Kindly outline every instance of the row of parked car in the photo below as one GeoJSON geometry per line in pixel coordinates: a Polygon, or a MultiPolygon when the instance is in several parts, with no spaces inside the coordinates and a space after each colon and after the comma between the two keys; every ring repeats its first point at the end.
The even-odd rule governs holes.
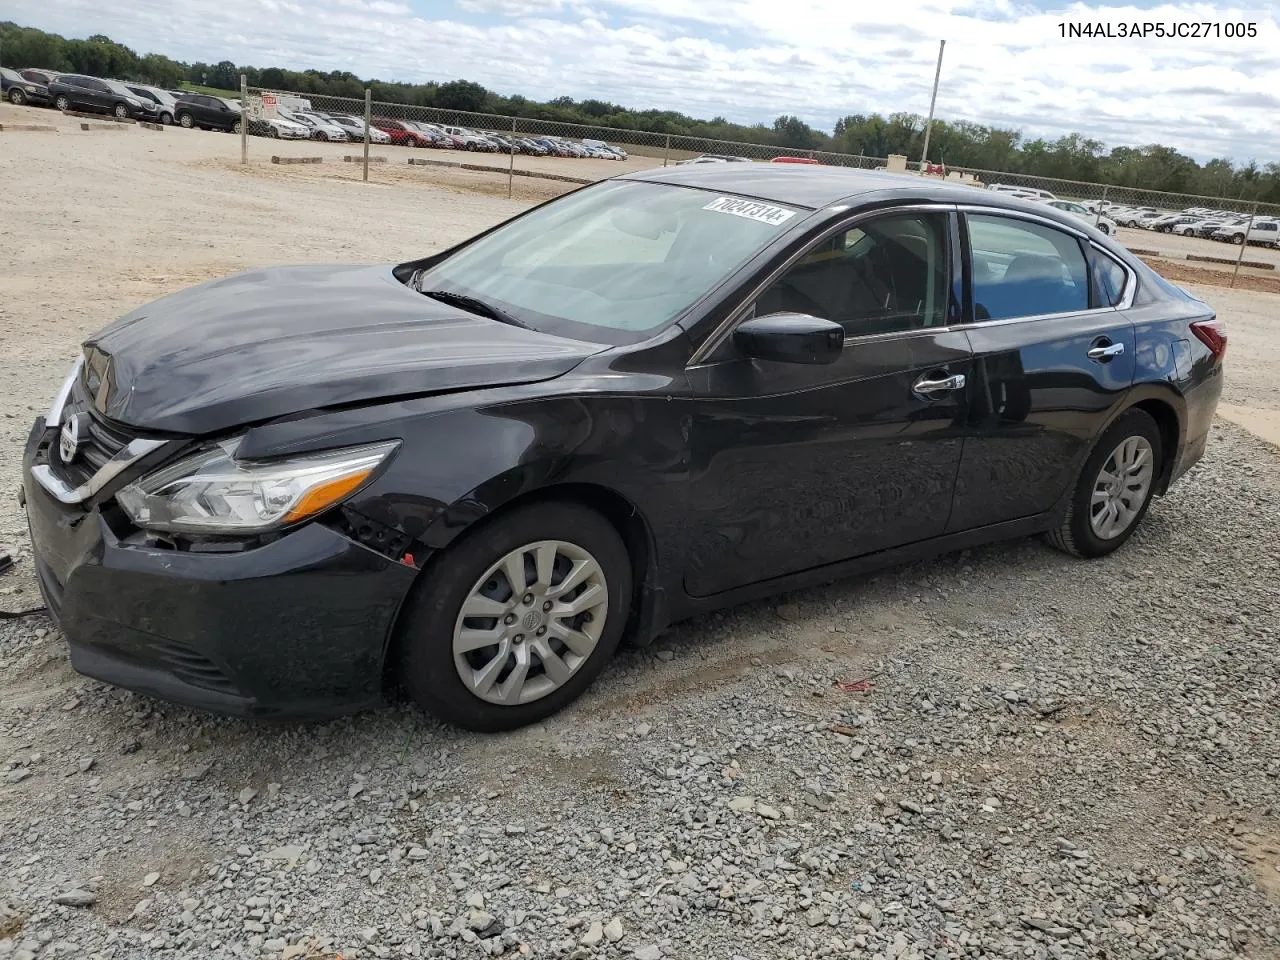
{"type": "MultiPolygon", "coordinates": [[[[194,128],[240,132],[243,121],[240,101],[181,90],[167,90],[147,85],[32,68],[16,71],[0,67],[3,96],[16,105],[44,105],[59,109],[109,113],[121,119],[135,119],[194,128]]],[[[596,140],[575,141],[559,137],[514,134],[378,116],[370,119],[370,142],[480,152],[622,160],[628,156],[624,149],[596,140]]],[[[309,101],[289,96],[277,110],[275,116],[248,120],[248,134],[281,139],[308,139],[343,142],[364,140],[364,118],[312,109],[309,101]]]]}
{"type": "Polygon", "coordinates": [[[1120,225],[1160,232],[1203,238],[1240,245],[1246,243],[1280,248],[1280,218],[1267,216],[1254,218],[1251,225],[1249,216],[1203,207],[1194,207],[1175,213],[1159,210],[1153,207],[1126,207],[1107,210],[1108,215],[1114,217],[1120,225]]]}

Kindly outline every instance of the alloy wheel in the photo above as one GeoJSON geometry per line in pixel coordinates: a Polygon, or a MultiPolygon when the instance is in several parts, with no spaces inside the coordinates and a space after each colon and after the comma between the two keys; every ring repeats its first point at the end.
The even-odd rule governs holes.
{"type": "Polygon", "coordinates": [[[15,87],[10,91],[9,100],[15,105],[23,105],[24,101],[24,96],[23,91],[15,87]]]}
{"type": "Polygon", "coordinates": [[[55,107],[61,111],[66,111],[70,109],[70,101],[65,95],[59,95],[55,101],[55,107]]]}
{"type": "Polygon", "coordinates": [[[1151,487],[1154,463],[1154,454],[1151,444],[1145,437],[1134,435],[1126,438],[1114,449],[1103,465],[1095,481],[1090,503],[1090,522],[1093,533],[1103,540],[1113,539],[1125,533],[1134,522],[1145,504],[1151,487]]]}
{"type": "Polygon", "coordinates": [[[474,584],[460,610],[454,626],[452,646],[455,667],[466,688],[485,702],[508,706],[527,703],[544,698],[567,683],[590,658],[599,641],[607,620],[609,593],[602,566],[588,551],[568,541],[542,540],[514,549],[491,566],[474,584]]]}
{"type": "Polygon", "coordinates": [[[115,116],[120,119],[124,119],[128,117],[128,109],[126,105],[122,104],[116,104],[114,111],[115,116]]]}

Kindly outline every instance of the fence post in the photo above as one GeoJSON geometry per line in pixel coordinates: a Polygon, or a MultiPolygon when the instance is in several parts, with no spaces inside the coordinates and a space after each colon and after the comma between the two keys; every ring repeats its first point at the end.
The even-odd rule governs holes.
{"type": "Polygon", "coordinates": [[[248,108],[247,75],[241,73],[240,82],[241,126],[241,165],[247,165],[247,130],[249,123],[247,112],[248,108]]]}
{"type": "Polygon", "coordinates": [[[663,162],[663,166],[664,168],[668,166],[671,138],[670,134],[668,133],[665,139],[665,146],[663,162]]]}
{"type": "MultiPolygon", "coordinates": [[[[508,199],[512,199],[513,195],[514,162],[515,152],[514,143],[509,149],[508,195],[508,199]]],[[[517,118],[513,115],[511,124],[512,136],[513,142],[515,138],[517,123],[517,118]]]]}
{"type": "Polygon", "coordinates": [[[1103,211],[1106,206],[1106,200],[1109,188],[1109,184],[1104,184],[1102,197],[1097,206],[1095,218],[1095,227],[1098,227],[1101,219],[1103,215],[1103,211]]]}
{"type": "Polygon", "coordinates": [[[371,124],[371,89],[366,87],[365,94],[364,126],[363,163],[363,181],[367,182],[369,178],[370,122],[371,124]]]}
{"type": "Polygon", "coordinates": [[[1244,254],[1245,250],[1249,243],[1249,237],[1259,204],[1259,202],[1255,201],[1245,228],[1245,232],[1240,251],[1234,269],[1231,282],[1230,287],[1234,288],[1244,254]]]}

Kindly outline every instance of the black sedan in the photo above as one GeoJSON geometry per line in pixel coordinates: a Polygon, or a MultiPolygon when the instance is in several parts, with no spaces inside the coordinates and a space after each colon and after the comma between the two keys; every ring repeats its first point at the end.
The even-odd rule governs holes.
{"type": "Polygon", "coordinates": [[[598,183],[536,208],[445,252],[393,266],[309,266],[260,270],[195,287],[138,309],[89,339],[47,416],[36,420],[24,453],[24,493],[40,583],[81,673],[218,712],[255,715],[315,715],[368,707],[397,681],[425,708],[463,727],[497,731],[543,718],[576,698],[599,674],[624,636],[646,644],[671,622],[743,600],[983,542],[1037,534],[1078,557],[1109,555],[1131,536],[1152,502],[1202,456],[1221,389],[1226,333],[1214,313],[1078,218],[1041,205],[912,177],[828,168],[723,164],[656,170],[598,183]]]}
{"type": "Polygon", "coordinates": [[[15,105],[48,105],[50,98],[48,88],[45,84],[24,77],[11,69],[0,67],[0,97],[15,105]]]}

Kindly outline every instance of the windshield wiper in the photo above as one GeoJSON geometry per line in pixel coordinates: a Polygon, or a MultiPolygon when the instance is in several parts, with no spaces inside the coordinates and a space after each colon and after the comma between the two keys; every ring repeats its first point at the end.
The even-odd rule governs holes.
{"type": "Polygon", "coordinates": [[[507,324],[529,330],[535,329],[530,325],[499,308],[481,299],[453,291],[445,290],[422,290],[424,295],[470,312],[482,315],[507,324]]]}

